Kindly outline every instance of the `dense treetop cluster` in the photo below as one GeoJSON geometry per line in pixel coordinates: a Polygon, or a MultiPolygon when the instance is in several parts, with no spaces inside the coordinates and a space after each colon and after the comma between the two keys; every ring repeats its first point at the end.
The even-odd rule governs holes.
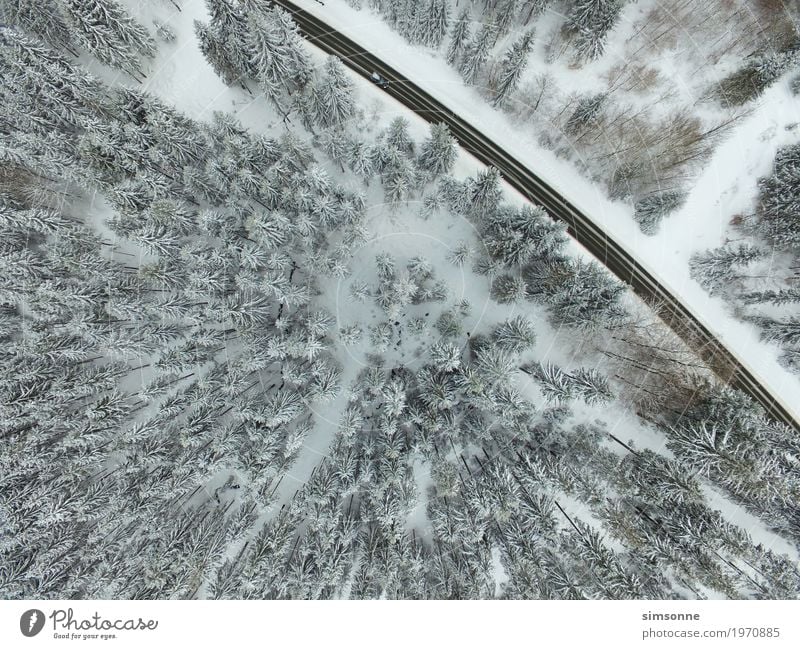
{"type": "MultiPolygon", "coordinates": [[[[798,441],[741,394],[699,378],[679,412],[665,406],[647,411],[650,426],[665,437],[669,453],[656,453],[618,439],[599,417],[617,404],[625,384],[590,361],[561,367],[540,354],[539,341],[552,327],[603,340],[633,326],[624,287],[598,265],[568,253],[565,230],[537,206],[507,204],[498,172],[490,167],[466,178],[453,175],[458,146],[445,125],[432,125],[426,138],[416,142],[402,116],[370,132],[348,73],[334,56],[316,60],[287,14],[263,0],[207,0],[207,15],[187,37],[233,93],[265,96],[279,126],[256,133],[226,111],[195,120],[138,86],[158,48],[146,28],[117,0],[0,0],[0,304],[0,592],[6,598],[561,598],[794,597],[800,590],[800,575],[789,557],[763,545],[707,502],[702,486],[712,484],[787,540],[800,539],[798,441]],[[387,218],[412,217],[412,201],[429,220],[458,215],[471,225],[445,262],[471,269],[495,303],[516,313],[463,335],[468,304],[454,303],[439,260],[379,253],[368,281],[349,283],[353,303],[374,309],[375,322],[340,323],[324,308],[326,286],[351,277],[358,250],[369,239],[368,210],[387,218]],[[413,367],[392,356],[402,311],[413,312],[407,328],[423,332],[423,310],[434,311],[436,336],[413,367]],[[126,74],[111,84],[85,70],[87,56],[126,74]],[[306,451],[311,435],[324,440],[324,456],[306,451]],[[292,470],[314,461],[307,480],[298,482],[292,470]],[[363,347],[361,368],[344,350],[363,347]]],[[[422,43],[442,43],[448,4],[434,0],[426,5],[438,21],[410,33],[422,43]]],[[[527,45],[524,36],[507,58],[507,84],[527,45]]],[[[598,17],[589,9],[570,15],[575,30],[598,17]]],[[[681,389],[690,383],[654,368],[681,389]]]]}
{"type": "Polygon", "coordinates": [[[662,219],[681,207],[699,166],[709,158],[716,143],[769,86],[800,64],[799,7],[791,3],[772,4],[754,0],[739,2],[684,0],[638,3],[619,0],[347,0],[355,9],[372,9],[406,40],[441,56],[495,108],[503,110],[521,129],[529,129],[540,145],[573,162],[579,171],[605,186],[611,198],[628,201],[634,208],[634,217],[644,234],[656,235],[662,219]],[[577,75],[569,83],[560,76],[577,75]]]}

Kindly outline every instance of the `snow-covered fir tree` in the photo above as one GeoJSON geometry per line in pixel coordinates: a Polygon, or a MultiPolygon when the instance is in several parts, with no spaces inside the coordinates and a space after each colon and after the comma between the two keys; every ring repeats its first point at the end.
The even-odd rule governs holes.
{"type": "MultiPolygon", "coordinates": [[[[453,176],[457,142],[441,123],[418,143],[416,125],[402,116],[365,118],[353,79],[340,61],[308,52],[289,14],[263,0],[207,0],[208,24],[195,24],[199,49],[229,88],[225,97],[260,110],[248,129],[231,112],[207,111],[194,120],[129,79],[105,83],[84,71],[86,52],[139,76],[150,53],[135,36],[146,36],[108,0],[73,5],[74,13],[105,7],[117,20],[90,27],[116,45],[90,48],[58,1],[0,0],[0,365],[0,596],[8,598],[297,598],[564,598],[797,597],[800,579],[792,558],[760,544],[706,497],[731,498],[786,540],[800,539],[798,444],[794,430],[771,420],[755,402],[686,362],[685,374],[662,377],[686,387],[680,407],[646,411],[648,434],[662,435],[671,456],[641,448],[601,417],[629,395],[627,364],[596,364],[639,332],[627,362],[644,372],[667,372],[641,359],[667,353],[626,307],[624,288],[597,264],[571,253],[565,227],[536,205],[506,202],[500,173],[490,166],[469,177],[453,176]],[[427,229],[405,248],[389,234],[409,235],[408,225],[435,228],[441,253],[429,255],[427,229]],[[570,369],[540,356],[552,350],[554,327],[569,341],[570,369]],[[335,319],[327,309],[338,294],[352,299],[335,319]]],[[[438,48],[448,27],[449,2],[368,1],[412,42],[438,48]]],[[[527,25],[548,1],[482,0],[454,7],[493,24],[485,57],[514,20],[527,25]]],[[[764,198],[764,221],[791,217],[794,152],[782,152],[776,164],[775,207],[764,198]]],[[[747,264],[754,250],[728,247],[694,263],[695,270],[716,279],[747,264]]],[[[795,349],[800,341],[796,317],[772,313],[757,321],[767,337],[795,349]]],[[[751,285],[750,305],[785,306],[796,302],[791,285],[751,285]]],[[[476,55],[467,21],[458,20],[450,44],[454,62],[476,55]]],[[[524,44],[509,37],[504,73],[519,76],[508,61],[524,44]]],[[[669,202],[663,193],[639,209],[655,216],[669,202]]]]}
{"type": "Polygon", "coordinates": [[[326,60],[320,77],[317,83],[313,84],[310,100],[310,109],[314,122],[325,128],[335,126],[342,127],[355,111],[355,104],[353,94],[353,83],[349,78],[341,61],[336,56],[330,56],[326,60]]]}
{"type": "Polygon", "coordinates": [[[0,0],[0,18],[4,24],[17,27],[33,35],[52,47],[63,48],[71,53],[76,54],[74,39],[75,37],[59,7],[59,0],[0,0]]]}
{"type": "Polygon", "coordinates": [[[146,29],[128,14],[124,7],[115,0],[58,0],[67,22],[77,42],[104,64],[124,71],[136,77],[143,76],[142,58],[152,58],[156,50],[154,41],[146,29]]]}
{"type": "Polygon", "coordinates": [[[459,64],[458,69],[466,83],[471,84],[475,83],[483,69],[495,40],[496,36],[494,25],[486,23],[475,34],[471,41],[465,46],[459,64]]]}
{"type": "Polygon", "coordinates": [[[454,65],[459,61],[466,47],[470,37],[471,31],[471,18],[469,9],[465,7],[460,13],[453,25],[447,50],[446,59],[449,64],[454,65]]]}
{"type": "Polygon", "coordinates": [[[800,145],[791,145],[780,149],[776,155],[771,176],[759,180],[760,199],[758,229],[759,233],[770,241],[784,248],[800,248],[800,202],[798,198],[798,189],[800,182],[800,145]]]}
{"type": "Polygon", "coordinates": [[[685,193],[677,190],[670,190],[657,193],[646,196],[637,201],[634,206],[634,216],[643,233],[651,235],[656,233],[662,219],[671,212],[679,208],[685,201],[685,193]]]}
{"type": "Polygon", "coordinates": [[[690,268],[693,277],[711,292],[715,292],[735,277],[737,268],[744,268],[764,255],[763,251],[754,246],[743,244],[737,246],[729,245],[697,254],[690,260],[690,268]]]}
{"type": "Polygon", "coordinates": [[[567,24],[576,34],[575,48],[580,58],[595,59],[602,55],[608,33],[614,26],[624,5],[624,0],[574,0],[573,6],[567,16],[567,24]]]}
{"type": "Polygon", "coordinates": [[[424,141],[421,147],[418,162],[419,167],[433,178],[450,173],[455,163],[457,154],[456,141],[450,133],[448,126],[442,123],[431,124],[430,131],[430,137],[424,141]]]}
{"type": "Polygon", "coordinates": [[[533,31],[527,31],[515,41],[503,56],[493,102],[496,106],[502,104],[505,100],[518,86],[520,79],[527,65],[528,57],[533,44],[533,31]]]}
{"type": "Polygon", "coordinates": [[[443,42],[447,34],[450,23],[451,11],[451,6],[448,0],[429,0],[426,10],[427,17],[423,22],[423,31],[422,42],[427,45],[438,49],[443,42]]]}

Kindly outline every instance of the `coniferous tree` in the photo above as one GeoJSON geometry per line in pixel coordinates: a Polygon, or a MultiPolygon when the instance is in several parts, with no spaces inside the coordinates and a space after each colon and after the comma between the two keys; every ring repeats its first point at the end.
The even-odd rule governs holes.
{"type": "Polygon", "coordinates": [[[567,16],[567,24],[577,35],[575,46],[578,53],[582,58],[596,59],[602,55],[608,33],[614,26],[623,7],[623,0],[575,0],[571,11],[567,16]]]}
{"type": "Polygon", "coordinates": [[[615,326],[624,320],[626,312],[619,302],[624,291],[624,285],[594,262],[587,262],[570,258],[547,259],[531,264],[524,269],[523,275],[528,287],[528,297],[534,301],[541,302],[549,306],[551,319],[554,324],[559,325],[590,329],[615,326]]]}
{"type": "Polygon", "coordinates": [[[321,78],[314,88],[312,98],[312,107],[316,122],[325,128],[332,127],[342,127],[346,121],[350,119],[355,112],[354,88],[341,61],[336,56],[329,56],[325,62],[321,78]]]}
{"type": "Polygon", "coordinates": [[[6,24],[24,29],[54,48],[64,48],[74,54],[74,46],[73,37],[60,11],[57,0],[45,0],[41,1],[27,0],[0,0],[0,19],[6,24]]]}
{"type": "Polygon", "coordinates": [[[644,197],[636,202],[634,206],[634,217],[641,229],[645,234],[654,235],[657,231],[661,220],[668,214],[677,209],[684,203],[686,196],[684,192],[680,191],[665,191],[644,197]]]}
{"type": "Polygon", "coordinates": [[[487,23],[481,27],[470,42],[465,48],[459,64],[459,71],[467,84],[471,84],[475,83],[487,60],[495,38],[494,27],[487,23]]]}
{"type": "Polygon", "coordinates": [[[735,445],[731,439],[731,428],[709,421],[702,421],[695,423],[688,423],[673,429],[668,445],[680,458],[688,463],[702,474],[709,476],[721,471],[729,471],[733,473],[744,472],[739,477],[746,477],[754,468],[735,445]]]}
{"type": "Polygon", "coordinates": [[[527,350],[535,344],[536,338],[534,329],[532,323],[522,316],[517,316],[496,327],[492,334],[492,339],[495,344],[501,348],[513,353],[518,354],[527,350]]]}
{"type": "Polygon", "coordinates": [[[169,24],[154,20],[153,25],[156,29],[156,36],[165,43],[171,43],[175,41],[177,37],[177,35],[173,29],[169,24]]]}
{"type": "Polygon", "coordinates": [[[408,120],[403,117],[396,117],[390,123],[388,127],[383,134],[385,143],[389,148],[394,149],[405,155],[413,155],[414,149],[414,143],[408,131],[409,124],[408,120]]]}
{"type": "Polygon", "coordinates": [[[248,55],[246,63],[249,76],[255,79],[270,100],[274,102],[285,115],[285,110],[281,108],[280,100],[282,91],[291,91],[304,87],[310,77],[310,63],[296,26],[288,13],[279,7],[275,7],[267,11],[253,11],[247,14],[248,26],[245,45],[248,55]]]}
{"type": "Polygon", "coordinates": [[[792,34],[788,43],[775,43],[769,50],[753,53],[741,68],[721,81],[716,89],[716,93],[722,102],[735,106],[739,106],[758,97],[764,90],[785,72],[795,66],[800,58],[800,41],[796,34],[792,34]]]}
{"type": "Polygon", "coordinates": [[[597,370],[592,368],[579,368],[569,375],[576,387],[577,392],[586,403],[593,404],[601,404],[610,401],[613,397],[607,378],[597,370]]]}
{"type": "Polygon", "coordinates": [[[595,121],[600,113],[607,96],[606,93],[601,93],[581,99],[565,125],[565,132],[571,135],[578,135],[589,125],[595,121]]]}
{"type": "Polygon", "coordinates": [[[783,289],[779,290],[770,290],[760,291],[743,294],[742,298],[745,304],[769,303],[778,306],[800,302],[800,289],[783,289]]]}
{"type": "Polygon", "coordinates": [[[550,362],[545,364],[535,363],[524,366],[520,368],[535,379],[539,384],[546,399],[562,403],[578,397],[590,404],[601,404],[610,401],[612,396],[607,379],[595,369],[580,368],[569,374],[550,362]]]}
{"type": "MultiPolygon", "coordinates": [[[[92,106],[96,105],[99,86],[93,78],[72,66],[63,58],[34,40],[11,28],[0,28],[0,42],[3,65],[4,91],[9,92],[14,88],[13,103],[9,97],[8,106],[17,109],[7,111],[7,118],[19,124],[21,131],[34,131],[44,141],[48,133],[69,131],[71,137],[82,122],[92,114],[92,106]],[[21,123],[17,120],[28,120],[21,123]]],[[[36,157],[44,156],[54,163],[62,156],[71,157],[76,152],[64,149],[55,141],[51,139],[36,157]]],[[[53,174],[58,177],[62,172],[52,169],[43,170],[46,175],[53,174]]],[[[34,154],[33,143],[28,143],[29,150],[34,154]]]]}
{"type": "Polygon", "coordinates": [[[279,7],[274,7],[270,14],[276,25],[278,31],[282,38],[287,51],[287,56],[289,61],[290,77],[297,87],[303,87],[308,81],[310,77],[310,63],[303,39],[299,32],[298,28],[288,12],[279,7]]]}
{"type": "Polygon", "coordinates": [[[563,224],[552,221],[541,207],[525,205],[516,211],[508,206],[503,206],[483,221],[482,235],[484,244],[489,255],[507,265],[522,266],[541,259],[548,259],[557,255],[566,242],[565,228],[563,224]]]}
{"type": "Polygon", "coordinates": [[[448,0],[430,0],[425,11],[427,15],[422,24],[423,30],[422,42],[427,45],[438,49],[441,45],[446,35],[450,21],[450,5],[448,0]]]}
{"type": "Polygon", "coordinates": [[[690,261],[690,268],[692,277],[705,287],[713,294],[719,290],[734,278],[735,266],[743,267],[762,257],[764,252],[753,246],[742,244],[738,246],[729,245],[694,255],[690,261]]]}
{"type": "Polygon", "coordinates": [[[451,65],[456,65],[465,49],[470,37],[470,26],[471,18],[469,9],[465,7],[459,15],[453,26],[451,33],[451,37],[446,56],[447,62],[451,65]]]}
{"type": "Polygon", "coordinates": [[[456,266],[463,266],[469,259],[472,253],[472,249],[466,241],[459,241],[448,256],[448,260],[456,266]]]}
{"type": "Polygon", "coordinates": [[[120,69],[136,77],[143,75],[140,57],[152,58],[156,50],[154,42],[145,28],[132,18],[116,0],[59,0],[69,24],[73,30],[78,43],[104,64],[120,69]]]}
{"type": "Polygon", "coordinates": [[[418,164],[421,169],[428,173],[430,177],[435,178],[441,175],[450,173],[457,157],[457,143],[446,124],[440,123],[430,125],[430,137],[422,143],[418,160],[418,164]]]}
{"type": "Polygon", "coordinates": [[[487,167],[486,169],[479,171],[476,177],[470,186],[471,194],[471,209],[473,214],[480,219],[486,219],[491,217],[495,212],[500,204],[501,192],[500,183],[501,177],[499,171],[493,167],[487,167]]]}
{"type": "Polygon", "coordinates": [[[503,304],[523,302],[527,296],[527,292],[528,286],[523,278],[506,274],[504,274],[495,278],[492,283],[490,295],[496,301],[503,304]]]}
{"type": "Polygon", "coordinates": [[[494,14],[493,19],[498,35],[503,35],[507,33],[513,24],[518,11],[518,0],[500,0],[494,14]]]}
{"type": "Polygon", "coordinates": [[[418,43],[422,42],[422,23],[424,19],[420,4],[411,0],[395,0],[390,19],[392,24],[402,36],[412,43],[418,43]]]}
{"type": "Polygon", "coordinates": [[[517,88],[520,79],[526,67],[530,51],[533,44],[533,31],[528,31],[515,41],[504,55],[501,65],[496,93],[492,103],[496,106],[501,105],[508,96],[517,88]]]}
{"type": "Polygon", "coordinates": [[[794,317],[783,319],[776,319],[765,317],[756,317],[751,319],[760,327],[762,338],[769,341],[774,341],[783,345],[794,346],[800,346],[800,318],[794,317]]]}
{"type": "Polygon", "coordinates": [[[435,344],[430,348],[431,360],[432,364],[437,367],[440,371],[447,372],[452,372],[458,369],[461,365],[461,352],[456,346],[451,343],[442,341],[435,344]]]}
{"type": "Polygon", "coordinates": [[[393,331],[390,323],[387,321],[369,327],[370,331],[370,343],[378,353],[383,353],[388,349],[392,342],[393,331]]]}
{"type": "Polygon", "coordinates": [[[547,7],[551,2],[553,0],[523,0],[521,9],[518,17],[522,18],[525,25],[529,24],[532,19],[539,16],[547,7]]]}
{"type": "MultiPolygon", "coordinates": [[[[247,16],[243,7],[232,0],[205,0],[211,19],[208,25],[194,20],[194,29],[200,43],[200,50],[226,85],[239,84],[246,88],[245,79],[255,72],[250,64],[253,54],[248,43],[249,31],[247,16]]],[[[253,13],[260,15],[260,10],[256,9],[253,13]]]]}
{"type": "Polygon", "coordinates": [[[759,233],[770,241],[784,248],[793,248],[800,247],[800,201],[797,196],[800,185],[800,144],[780,148],[776,155],[773,171],[769,177],[759,180],[760,202],[758,213],[759,219],[757,226],[759,233]]]}

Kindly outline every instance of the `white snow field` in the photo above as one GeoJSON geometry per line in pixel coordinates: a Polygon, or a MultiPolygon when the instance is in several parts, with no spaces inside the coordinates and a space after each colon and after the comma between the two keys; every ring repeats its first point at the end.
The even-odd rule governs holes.
{"type": "MultiPolygon", "coordinates": [[[[40,287],[4,279],[0,335],[13,380],[2,382],[1,416],[0,481],[0,528],[13,530],[0,548],[0,593],[160,597],[649,597],[651,593],[690,598],[773,597],[800,589],[794,496],[797,449],[782,429],[744,408],[638,299],[589,263],[591,255],[535,211],[520,196],[459,148],[452,171],[432,173],[428,124],[374,84],[344,69],[309,42],[310,61],[326,75],[310,74],[297,47],[292,73],[270,103],[257,87],[270,88],[275,41],[253,38],[259,25],[292,40],[291,27],[262,0],[251,0],[254,16],[226,15],[244,34],[233,76],[212,55],[215,35],[203,41],[227,86],[202,54],[194,25],[211,21],[206,0],[118,0],[152,34],[157,21],[174,32],[145,65],[143,84],[83,53],[78,63],[111,86],[143,90],[164,102],[88,84],[53,97],[33,82],[73,68],[3,27],[1,55],[12,60],[27,102],[66,112],[74,98],[79,119],[54,118],[54,137],[20,119],[12,136],[23,155],[9,163],[5,145],[0,226],[11,234],[0,263],[29,252],[47,271],[85,263],[61,240],[85,224],[104,237],[86,236],[107,273],[64,273],[66,286],[95,282],[101,287],[72,311],[44,271],[40,287]],[[67,226],[30,225],[55,182],[32,173],[41,161],[30,142],[56,144],[67,134],[78,200],[51,210],[71,217],[67,226]],[[103,325],[103,333],[64,359],[40,341],[62,326],[87,339],[103,325]],[[358,110],[343,129],[324,109],[349,114],[351,81],[358,110]],[[120,358],[118,373],[90,385],[91,373],[120,358]],[[45,198],[19,198],[4,190],[15,182],[18,193],[37,187],[45,198]],[[670,398],[645,397],[648,379],[670,398]],[[163,103],[196,121],[181,122],[163,103]],[[717,446],[717,418],[727,425],[717,446]],[[281,101],[295,107],[283,117],[281,101]]],[[[407,45],[374,15],[335,0],[299,0],[299,4],[371,50],[484,131],[584,210],[688,304],[795,414],[800,413],[800,383],[777,364],[775,352],[688,277],[689,256],[724,241],[730,214],[749,209],[757,176],[767,172],[776,148],[790,140],[798,101],[779,83],[717,149],[680,212],[665,221],[657,238],[641,235],[628,206],[605,198],[604,190],[484,101],[435,53],[407,45]]],[[[573,90],[590,78],[557,62],[573,90]]],[[[634,5],[618,29],[633,29],[634,5]]],[[[453,153],[447,137],[438,157],[453,153]]]]}
{"type": "MultiPolygon", "coordinates": [[[[692,252],[714,245],[724,237],[724,216],[750,196],[738,181],[743,174],[765,171],[772,159],[759,135],[772,127],[771,148],[786,140],[782,126],[798,114],[796,104],[783,86],[774,87],[760,107],[719,150],[699,181],[685,208],[665,221],[663,234],[656,239],[640,234],[628,206],[608,200],[600,189],[582,177],[570,165],[521,135],[503,115],[493,110],[439,58],[409,45],[367,11],[355,12],[342,0],[327,0],[323,7],[312,0],[297,0],[299,4],[377,54],[501,144],[589,214],[685,300],[690,306],[796,413],[800,413],[800,384],[776,364],[774,352],[758,341],[754,330],[731,317],[719,301],[711,300],[688,275],[687,260],[692,252]],[[742,158],[751,161],[742,171],[742,158]]],[[[360,344],[344,348],[342,386],[349,385],[363,366],[368,346],[366,328],[385,315],[372,301],[360,304],[349,299],[349,287],[356,281],[375,282],[374,257],[378,252],[391,252],[401,264],[417,254],[431,261],[438,279],[445,279],[451,290],[447,302],[412,306],[400,316],[400,331],[412,316],[427,317],[432,324],[442,309],[465,298],[471,307],[463,326],[466,332],[477,332],[520,312],[534,322],[538,340],[530,356],[569,368],[587,364],[579,332],[552,329],[542,310],[530,305],[503,305],[490,301],[488,279],[445,259],[459,241],[466,241],[475,248],[481,245],[471,223],[452,215],[423,218],[415,201],[395,212],[381,202],[379,187],[369,189],[369,240],[350,265],[355,271],[343,281],[327,280],[319,303],[336,316],[339,327],[357,323],[366,331],[360,344]]],[[[173,26],[179,38],[162,47],[143,86],[194,118],[208,118],[214,110],[232,111],[247,127],[259,132],[284,125],[264,99],[224,85],[202,57],[192,31],[192,21],[208,19],[203,0],[185,0],[180,13],[169,4],[130,4],[132,10],[146,25],[155,17],[173,26]]],[[[279,485],[276,509],[303,485],[326,454],[347,399],[343,393],[328,405],[314,407],[318,425],[305,440],[303,452],[279,485]]],[[[603,421],[611,434],[670,457],[663,435],[618,401],[608,406],[574,405],[574,423],[603,421]]],[[[797,548],[709,484],[704,489],[708,504],[762,545],[798,560],[797,548]]],[[[428,124],[372,84],[348,71],[356,85],[360,103],[376,129],[400,115],[409,121],[411,134],[418,142],[428,134],[428,124]]],[[[404,334],[403,344],[385,355],[415,369],[415,357],[429,347],[438,334],[432,330],[422,338],[404,334]]],[[[409,528],[426,529],[424,493],[431,478],[423,461],[414,464],[421,500],[408,521],[409,528]]],[[[565,495],[560,501],[568,512],[589,523],[594,519],[586,505],[565,495]]],[[[483,166],[461,151],[453,174],[461,178],[474,173],[483,166]]],[[[545,402],[532,380],[519,371],[517,381],[538,408],[545,402]]],[[[517,204],[524,200],[505,185],[505,198],[517,204]]],[[[571,254],[589,257],[583,248],[570,241],[571,254]]],[[[625,302],[632,309],[644,308],[631,294],[625,302]]],[[[325,165],[333,179],[340,175],[337,164],[325,165]]],[[[610,439],[605,445],[614,452],[625,452],[610,439]]],[[[497,582],[506,579],[497,561],[497,582]]],[[[319,63],[324,55],[313,48],[319,63]]],[[[591,363],[602,363],[595,354],[591,363]]]]}
{"type": "MultiPolygon", "coordinates": [[[[654,237],[643,234],[634,221],[632,206],[608,199],[602,189],[576,171],[573,165],[540,146],[529,129],[521,129],[504,114],[492,108],[476,89],[465,86],[457,71],[445,62],[442,53],[409,44],[368,8],[356,11],[343,0],[328,0],[322,5],[313,0],[294,0],[296,4],[324,21],[383,60],[493,139],[574,203],[643,264],[694,313],[781,402],[800,420],[800,379],[778,363],[779,349],[760,340],[757,328],[738,319],[721,298],[711,297],[689,274],[688,262],[691,255],[723,244],[731,235],[727,225],[734,215],[752,207],[757,177],[768,174],[777,147],[797,139],[792,126],[800,121],[800,101],[789,92],[786,78],[767,90],[750,113],[723,142],[694,183],[685,206],[662,221],[660,233],[654,237]]],[[[592,88],[593,82],[587,73],[558,76],[570,84],[567,90],[592,88]]],[[[630,29],[636,14],[625,13],[617,30],[630,29]]],[[[612,38],[606,65],[612,64],[621,54],[613,50],[618,39],[612,38]]],[[[697,90],[686,85],[680,76],[684,97],[692,97],[697,90]]],[[[665,71],[681,62],[669,60],[663,62],[665,71]]],[[[626,12],[644,11],[632,2],[626,12]]],[[[670,100],[665,98],[665,111],[670,100]]]]}

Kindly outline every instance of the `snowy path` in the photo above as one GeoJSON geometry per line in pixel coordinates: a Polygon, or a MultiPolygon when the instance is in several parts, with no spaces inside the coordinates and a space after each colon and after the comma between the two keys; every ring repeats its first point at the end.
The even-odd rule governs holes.
{"type": "MultiPolygon", "coordinates": [[[[592,220],[674,295],[678,295],[688,311],[719,340],[723,341],[739,362],[774,397],[779,398],[783,407],[796,421],[800,420],[800,382],[777,362],[779,351],[774,347],[760,342],[755,328],[735,318],[720,299],[711,298],[689,275],[688,260],[693,253],[713,246],[715,229],[718,240],[722,229],[718,219],[706,218],[709,211],[722,215],[729,214],[722,200],[716,200],[736,180],[742,167],[747,168],[755,144],[763,147],[762,132],[776,129],[776,123],[800,117],[797,104],[780,84],[767,92],[755,112],[717,152],[683,209],[668,219],[660,236],[652,238],[642,234],[631,217],[631,207],[607,199],[600,188],[578,174],[571,164],[542,149],[501,113],[492,109],[474,89],[464,86],[458,74],[434,53],[408,44],[375,15],[367,11],[357,12],[339,0],[331,0],[323,6],[311,0],[295,0],[294,4],[325,22],[395,68],[401,73],[519,159],[584,213],[591,214],[592,220]]],[[[763,161],[765,154],[761,151],[758,160],[763,161]]]]}
{"type": "MultiPolygon", "coordinates": [[[[145,85],[146,89],[161,97],[194,118],[207,119],[213,110],[231,110],[248,127],[260,132],[273,128],[264,118],[272,114],[262,98],[250,98],[242,92],[225,87],[202,58],[192,34],[192,20],[208,18],[202,0],[186,0],[180,13],[165,5],[154,13],[169,20],[180,38],[159,56],[145,85]]],[[[392,251],[399,255],[426,252],[434,257],[437,275],[446,274],[455,298],[466,297],[473,305],[473,314],[464,324],[473,333],[518,312],[519,307],[493,304],[488,314],[488,286],[485,278],[450,267],[432,250],[422,250],[418,242],[453,244],[460,238],[469,239],[475,236],[470,226],[403,214],[402,224],[378,214],[370,228],[372,238],[401,235],[396,240],[415,239],[414,245],[403,245],[392,251]]],[[[254,531],[302,486],[328,451],[345,399],[344,395],[316,410],[317,424],[305,442],[300,456],[287,472],[276,492],[276,502],[253,527],[254,531]]],[[[611,203],[601,196],[600,190],[578,176],[568,164],[539,149],[518,152],[521,158],[542,172],[542,176],[560,190],[567,188],[571,199],[584,209],[587,205],[597,207],[592,212],[605,227],[610,215],[616,214],[619,223],[630,223],[633,234],[639,234],[624,206],[611,203]]],[[[567,368],[579,362],[579,348],[569,331],[551,329],[540,309],[526,308],[523,313],[532,319],[539,334],[535,352],[537,358],[548,359],[567,368]]],[[[411,68],[418,57],[431,59],[426,73],[415,76],[428,91],[437,89],[436,74],[450,75],[448,90],[452,96],[439,98],[459,105],[460,112],[480,111],[483,106],[446,65],[404,44],[394,48],[395,53],[408,54],[411,68]]],[[[366,112],[373,109],[383,124],[399,114],[409,118],[411,135],[418,141],[427,134],[427,124],[398,102],[362,79],[353,76],[366,112]]],[[[620,406],[610,413],[588,412],[579,415],[589,421],[600,416],[609,421],[609,430],[629,439],[632,435],[641,446],[663,452],[663,437],[620,406]]],[[[793,546],[784,539],[765,529],[760,522],[720,495],[708,491],[709,504],[721,510],[726,519],[746,527],[757,541],[796,558],[793,546]]],[[[337,316],[337,325],[346,325],[354,321],[369,322],[372,314],[357,311],[346,301],[341,287],[329,286],[320,303],[337,316]]],[[[469,118],[506,147],[519,149],[517,134],[503,117],[486,108],[485,120],[469,118]]],[[[357,32],[362,14],[353,13],[348,24],[345,4],[328,1],[324,9],[312,1],[299,0],[298,4],[319,14],[334,8],[346,15],[340,26],[346,34],[348,25],[357,32]]],[[[483,165],[461,150],[455,171],[457,178],[473,174],[483,165]]],[[[378,35],[375,51],[391,50],[400,40],[381,23],[373,27],[385,30],[386,41],[378,35]]],[[[409,525],[418,529],[428,523],[423,506],[412,513],[409,525]]],[[[361,366],[361,362],[346,362],[342,383],[347,386],[361,366]]],[[[505,199],[521,203],[523,198],[505,185],[505,199]]],[[[569,511],[587,518],[587,508],[570,503],[569,511]]],[[[429,480],[424,467],[419,467],[419,487],[424,488],[429,480]]],[[[569,247],[571,254],[586,255],[585,251],[572,242],[569,247]]],[[[668,263],[657,255],[645,254],[651,263],[668,263]]]]}

